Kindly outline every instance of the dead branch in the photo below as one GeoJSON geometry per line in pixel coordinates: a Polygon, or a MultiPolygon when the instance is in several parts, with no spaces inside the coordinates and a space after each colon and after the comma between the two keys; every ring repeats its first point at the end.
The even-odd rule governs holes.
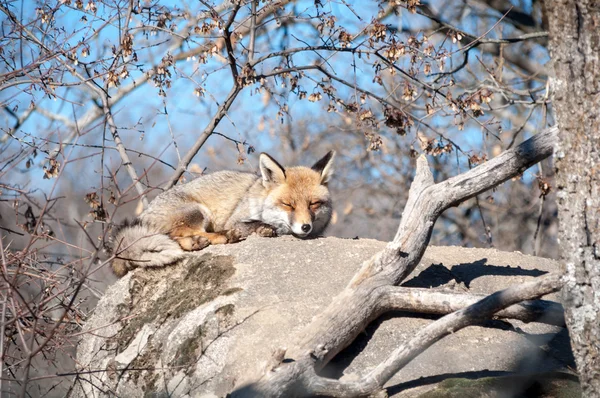
{"type": "MultiPolygon", "coordinates": [[[[381,289],[397,285],[405,279],[419,263],[428,245],[435,222],[443,211],[498,185],[519,174],[536,163],[552,154],[558,128],[552,127],[526,141],[513,149],[504,152],[495,158],[462,174],[435,185],[425,157],[421,156],[417,162],[416,173],[396,236],[385,248],[364,264],[344,291],[334,298],[331,304],[308,325],[286,354],[284,360],[274,371],[270,371],[254,384],[237,392],[241,396],[301,396],[305,394],[308,381],[338,353],[350,344],[365,327],[379,315],[377,311],[380,305],[381,289]]],[[[494,312],[521,300],[497,308],[494,312]]],[[[548,287],[547,283],[539,282],[543,287],[548,287]]]]}
{"type": "MultiPolygon", "coordinates": [[[[400,311],[430,314],[445,315],[465,308],[485,298],[485,295],[471,294],[443,291],[438,291],[426,288],[409,288],[389,286],[382,288],[382,294],[379,313],[383,313],[391,311],[400,311]]],[[[499,318],[520,320],[526,323],[536,322],[565,327],[564,310],[561,304],[552,301],[536,300],[510,306],[496,313],[495,316],[499,318]]]]}
{"type": "Polygon", "coordinates": [[[541,278],[497,292],[467,307],[452,313],[427,326],[420,331],[411,339],[396,349],[387,359],[359,381],[347,383],[321,377],[314,374],[305,382],[311,395],[321,395],[342,397],[361,396],[367,396],[380,390],[389,379],[413,359],[440,339],[465,327],[479,323],[489,318],[495,313],[514,304],[539,297],[560,290],[562,283],[560,275],[552,274],[541,278]]]}
{"type": "Polygon", "coordinates": [[[449,335],[469,326],[477,324],[489,318],[498,311],[525,300],[533,299],[559,290],[562,286],[560,275],[552,274],[533,281],[510,287],[490,295],[472,305],[452,313],[432,323],[420,331],[411,339],[396,349],[387,359],[359,381],[347,383],[318,376],[314,373],[305,384],[313,395],[323,395],[340,397],[365,396],[375,393],[383,387],[387,381],[412,360],[436,342],[449,335]]]}

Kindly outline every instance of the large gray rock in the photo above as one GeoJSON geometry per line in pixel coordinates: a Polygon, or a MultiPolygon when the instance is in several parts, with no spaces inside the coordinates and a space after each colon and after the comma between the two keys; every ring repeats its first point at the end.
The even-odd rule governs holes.
{"type": "MultiPolygon", "coordinates": [[[[133,397],[144,396],[201,397],[223,396],[252,378],[269,365],[274,352],[293,341],[293,336],[311,321],[349,281],[365,259],[382,249],[385,243],[372,240],[349,240],[330,238],[303,241],[288,237],[272,239],[252,237],[246,241],[232,245],[213,246],[195,254],[180,264],[160,269],[147,270],[139,269],[127,275],[108,289],[85,326],[87,333],[78,347],[77,359],[82,371],[93,371],[81,375],[77,394],[89,397],[113,396],[133,397]]],[[[539,324],[493,321],[484,326],[465,329],[439,342],[397,374],[389,383],[391,394],[406,394],[407,389],[422,388],[449,375],[487,375],[491,372],[562,369],[570,361],[566,334],[560,328],[539,324]]],[[[557,264],[550,260],[487,249],[468,249],[453,247],[430,247],[407,286],[442,287],[478,293],[489,293],[557,269],[557,264]]],[[[341,353],[325,371],[328,375],[350,379],[376,365],[396,346],[432,320],[408,314],[394,314],[378,321],[352,346],[341,353]]]]}

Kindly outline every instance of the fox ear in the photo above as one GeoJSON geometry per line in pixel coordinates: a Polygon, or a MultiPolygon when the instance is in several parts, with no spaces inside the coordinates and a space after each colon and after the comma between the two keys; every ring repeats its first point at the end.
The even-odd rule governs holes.
{"type": "Polygon", "coordinates": [[[335,155],[335,151],[330,151],[321,159],[315,163],[312,167],[313,170],[319,172],[321,175],[321,184],[325,184],[329,181],[333,174],[333,168],[332,166],[335,155]]]}
{"type": "Polygon", "coordinates": [[[259,159],[260,170],[262,175],[263,183],[270,183],[281,184],[286,180],[285,170],[278,162],[266,153],[261,153],[259,159]]]}

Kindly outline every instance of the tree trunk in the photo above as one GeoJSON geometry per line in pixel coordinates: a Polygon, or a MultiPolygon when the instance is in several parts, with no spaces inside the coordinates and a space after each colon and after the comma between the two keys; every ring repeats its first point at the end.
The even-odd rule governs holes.
{"type": "Polygon", "coordinates": [[[566,272],[564,291],[566,302],[566,317],[584,396],[600,397],[600,178],[600,3],[588,0],[555,0],[546,2],[549,26],[551,55],[555,63],[554,107],[559,127],[559,138],[555,159],[557,194],[560,227],[559,232],[560,249],[566,272]]]}

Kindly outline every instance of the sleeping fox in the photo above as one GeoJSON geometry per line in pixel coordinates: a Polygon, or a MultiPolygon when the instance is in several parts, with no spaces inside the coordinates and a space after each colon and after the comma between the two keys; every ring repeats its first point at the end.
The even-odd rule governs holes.
{"type": "Polygon", "coordinates": [[[185,257],[187,251],[201,250],[211,244],[233,243],[244,239],[254,232],[263,237],[290,234],[300,238],[315,237],[322,233],[330,222],[332,211],[332,204],[328,184],[333,172],[332,165],[335,153],[331,151],[310,168],[301,166],[284,168],[268,154],[262,153],[259,159],[260,175],[234,171],[222,171],[208,174],[159,194],[142,214],[131,222],[127,222],[116,230],[112,242],[112,251],[115,256],[111,266],[118,277],[137,267],[154,267],[167,265],[185,257]]]}

